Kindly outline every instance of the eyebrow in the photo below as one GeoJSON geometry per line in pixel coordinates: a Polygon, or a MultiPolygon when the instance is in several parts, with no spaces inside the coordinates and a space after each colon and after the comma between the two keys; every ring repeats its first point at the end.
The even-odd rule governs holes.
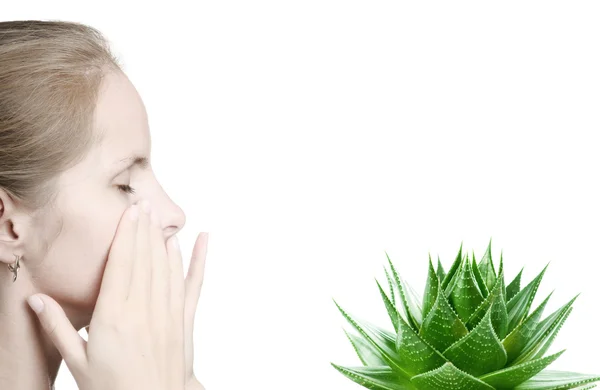
{"type": "Polygon", "coordinates": [[[122,159],[116,162],[115,165],[120,166],[125,163],[127,164],[117,172],[115,176],[134,166],[138,166],[142,169],[146,169],[149,165],[149,159],[146,157],[137,155],[133,155],[122,159]]]}

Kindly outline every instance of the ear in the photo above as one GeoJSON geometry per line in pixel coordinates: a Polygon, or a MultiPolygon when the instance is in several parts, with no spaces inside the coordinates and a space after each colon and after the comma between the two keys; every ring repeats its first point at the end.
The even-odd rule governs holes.
{"type": "Polygon", "coordinates": [[[0,263],[11,264],[15,262],[15,255],[23,256],[24,250],[23,241],[23,237],[20,233],[24,226],[25,218],[29,218],[19,210],[17,204],[12,198],[4,189],[0,188],[0,263]]]}

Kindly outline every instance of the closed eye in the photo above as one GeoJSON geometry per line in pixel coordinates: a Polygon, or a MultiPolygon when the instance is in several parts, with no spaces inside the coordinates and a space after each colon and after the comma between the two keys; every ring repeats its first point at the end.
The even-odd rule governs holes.
{"type": "Polygon", "coordinates": [[[134,194],[136,190],[129,185],[118,185],[116,186],[120,189],[119,190],[125,193],[134,194]]]}

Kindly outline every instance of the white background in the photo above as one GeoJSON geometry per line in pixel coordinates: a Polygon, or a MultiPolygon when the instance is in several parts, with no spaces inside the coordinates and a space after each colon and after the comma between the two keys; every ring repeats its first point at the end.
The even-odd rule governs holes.
{"type": "MultiPolygon", "coordinates": [[[[600,342],[597,335],[600,216],[600,162],[598,132],[600,121],[600,5],[592,1],[414,2],[386,1],[173,1],[163,2],[133,1],[37,1],[3,2],[0,19],[56,19],[82,22],[98,28],[108,37],[147,106],[151,126],[153,165],[159,181],[187,214],[187,225],[179,235],[187,262],[198,231],[210,232],[204,287],[197,315],[195,372],[208,389],[363,389],[330,367],[330,362],[348,366],[361,365],[341,328],[349,329],[331,298],[350,311],[391,329],[374,280],[384,281],[385,250],[417,292],[424,288],[428,253],[449,267],[461,243],[480,260],[491,237],[495,264],[502,249],[508,280],[525,264],[524,279],[527,283],[550,261],[534,306],[555,288],[546,315],[578,293],[582,293],[550,352],[568,349],[550,368],[600,374],[597,358],[600,342]]],[[[57,390],[76,388],[64,365],[57,380],[57,390]]]]}

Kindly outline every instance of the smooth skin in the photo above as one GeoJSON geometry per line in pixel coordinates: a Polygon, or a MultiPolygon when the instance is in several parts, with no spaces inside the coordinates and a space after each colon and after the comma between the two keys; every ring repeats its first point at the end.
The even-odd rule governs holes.
{"type": "Polygon", "coordinates": [[[76,381],[80,390],[126,390],[137,388],[152,390],[180,389],[185,390],[204,389],[193,374],[193,330],[195,313],[203,281],[208,237],[208,233],[200,233],[194,247],[187,275],[184,279],[181,252],[175,235],[165,242],[156,213],[152,210],[148,201],[144,200],[127,208],[120,220],[110,251],[101,284],[100,291],[88,330],[88,342],[81,338],[57,302],[46,294],[35,294],[28,301],[36,313],[43,328],[60,353],[76,381]]]}

